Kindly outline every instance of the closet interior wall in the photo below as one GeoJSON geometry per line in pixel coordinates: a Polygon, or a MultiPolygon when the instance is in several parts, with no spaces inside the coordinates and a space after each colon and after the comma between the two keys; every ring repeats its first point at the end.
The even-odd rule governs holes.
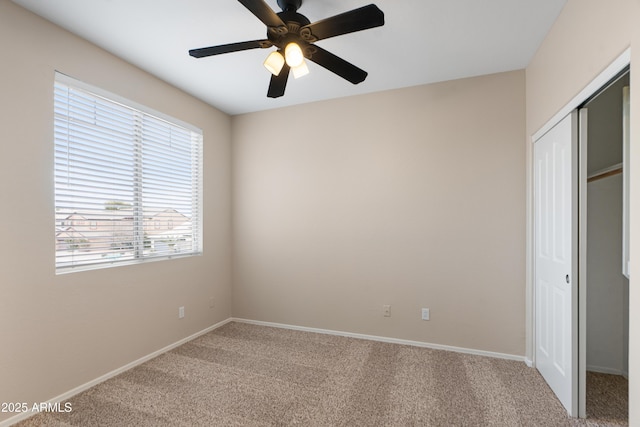
{"type": "Polygon", "coordinates": [[[587,370],[628,376],[629,308],[629,281],[622,273],[622,234],[623,178],[621,168],[623,160],[622,127],[622,88],[629,85],[628,73],[584,106],[588,109],[588,153],[587,232],[587,370]]]}

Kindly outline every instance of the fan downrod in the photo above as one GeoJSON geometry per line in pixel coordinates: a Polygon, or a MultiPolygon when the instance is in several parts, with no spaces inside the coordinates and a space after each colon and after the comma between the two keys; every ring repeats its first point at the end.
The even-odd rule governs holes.
{"type": "Polygon", "coordinates": [[[300,7],[302,3],[302,0],[277,0],[277,2],[279,6],[282,10],[284,12],[290,12],[288,11],[296,12],[300,7]]]}

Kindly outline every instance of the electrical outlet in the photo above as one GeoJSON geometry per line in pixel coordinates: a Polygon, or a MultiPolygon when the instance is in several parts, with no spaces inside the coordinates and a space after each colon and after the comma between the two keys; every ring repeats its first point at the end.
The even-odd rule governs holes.
{"type": "Polygon", "coordinates": [[[184,318],[185,316],[185,310],[184,306],[180,306],[182,307],[179,307],[179,313],[178,315],[180,319],[184,318]]]}
{"type": "Polygon", "coordinates": [[[390,310],[391,306],[389,305],[383,305],[383,316],[386,317],[391,317],[391,312],[390,310]]]}
{"type": "Polygon", "coordinates": [[[209,302],[209,308],[212,309],[215,307],[215,302],[214,297],[210,297],[209,302]]]}
{"type": "Polygon", "coordinates": [[[422,308],[421,314],[422,316],[422,320],[428,321],[429,319],[430,321],[430,313],[429,308],[422,308]]]}

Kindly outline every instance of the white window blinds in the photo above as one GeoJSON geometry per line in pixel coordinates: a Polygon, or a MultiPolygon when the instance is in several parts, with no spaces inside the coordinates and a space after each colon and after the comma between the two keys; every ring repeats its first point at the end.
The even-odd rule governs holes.
{"type": "Polygon", "coordinates": [[[63,272],[186,255],[196,255],[202,252],[201,198],[202,188],[202,132],[188,125],[141,107],[57,73],[54,91],[55,188],[55,212],[56,272],[63,272]]]}

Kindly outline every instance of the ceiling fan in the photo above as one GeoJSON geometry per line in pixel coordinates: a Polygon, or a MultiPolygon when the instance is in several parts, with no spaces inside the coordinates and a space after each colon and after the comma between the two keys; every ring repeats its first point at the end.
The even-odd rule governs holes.
{"type": "Polygon", "coordinates": [[[298,78],[308,73],[305,58],[310,60],[354,84],[358,84],[366,79],[368,73],[354,65],[314,44],[316,41],[384,25],[384,13],[373,4],[359,8],[312,23],[304,16],[297,12],[303,0],[276,0],[283,12],[275,13],[264,0],[237,0],[267,26],[267,38],[189,50],[191,57],[199,58],[257,48],[265,49],[274,46],[278,49],[272,52],[267,58],[264,65],[272,74],[267,95],[269,98],[283,97],[290,71],[298,78]]]}

